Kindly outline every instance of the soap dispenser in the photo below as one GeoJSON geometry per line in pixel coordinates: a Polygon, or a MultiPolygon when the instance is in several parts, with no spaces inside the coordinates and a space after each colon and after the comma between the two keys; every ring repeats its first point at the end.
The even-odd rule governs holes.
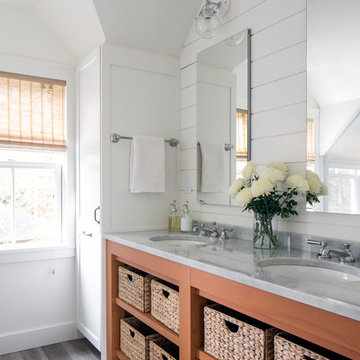
{"type": "Polygon", "coordinates": [[[176,232],[180,231],[180,217],[176,207],[176,200],[174,200],[170,205],[170,212],[168,220],[169,226],[169,232],[176,232]]]}
{"type": "Polygon", "coordinates": [[[186,201],[186,202],[183,206],[183,213],[181,217],[181,221],[180,230],[182,232],[192,232],[192,228],[193,224],[192,217],[190,210],[189,211],[188,201],[186,201]]]}

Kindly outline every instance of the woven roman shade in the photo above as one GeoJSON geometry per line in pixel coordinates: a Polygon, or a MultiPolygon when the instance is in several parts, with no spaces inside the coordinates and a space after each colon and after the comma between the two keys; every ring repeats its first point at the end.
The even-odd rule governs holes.
{"type": "Polygon", "coordinates": [[[307,161],[311,163],[316,161],[315,160],[314,141],[314,120],[310,118],[308,118],[307,121],[307,161]]]}
{"type": "Polygon", "coordinates": [[[248,111],[246,110],[241,109],[237,109],[236,112],[236,122],[237,136],[236,157],[237,159],[246,160],[248,155],[247,153],[248,151],[248,111]]]}
{"type": "Polygon", "coordinates": [[[65,92],[66,88],[66,81],[58,80],[23,75],[4,72],[0,72],[0,144],[9,144],[27,146],[37,146],[54,148],[65,150],[67,145],[66,140],[65,92]]]}

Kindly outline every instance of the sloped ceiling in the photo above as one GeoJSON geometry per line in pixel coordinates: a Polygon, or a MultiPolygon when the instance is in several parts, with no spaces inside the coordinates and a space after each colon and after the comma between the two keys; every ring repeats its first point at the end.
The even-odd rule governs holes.
{"type": "MultiPolygon", "coordinates": [[[[20,34],[16,41],[16,47],[27,46],[26,41],[27,35],[19,24],[23,24],[25,14],[33,24],[40,23],[43,30],[37,30],[37,35],[32,37],[34,41],[38,41],[38,48],[43,47],[45,51],[49,46],[49,42],[42,44],[42,38],[53,38],[54,43],[58,43],[65,47],[74,60],[59,58],[59,62],[76,64],[80,61],[91,51],[105,41],[119,45],[172,55],[179,56],[202,0],[73,0],[0,0],[0,6],[12,9],[13,16],[11,20],[18,29],[20,34]],[[18,13],[19,21],[16,20],[15,12],[18,13]],[[42,35],[39,38],[39,31],[42,35]]],[[[0,51],[6,52],[0,44],[0,51]]],[[[47,60],[53,60],[50,54],[47,60]]],[[[42,54],[41,59],[46,59],[42,54]]]]}
{"type": "Polygon", "coordinates": [[[105,41],[105,37],[94,6],[92,0],[39,0],[34,10],[46,24],[54,31],[70,50],[78,61],[82,59],[95,48],[105,41]]]}
{"type": "Polygon", "coordinates": [[[360,49],[359,45],[360,33],[360,23],[359,19],[360,9],[360,0],[308,0],[307,4],[308,10],[308,83],[309,90],[321,107],[331,104],[352,100],[360,97],[360,49]]]}
{"type": "Polygon", "coordinates": [[[40,1],[38,0],[1,0],[1,3],[8,5],[9,5],[26,8],[32,8],[40,1]]]}
{"type": "Polygon", "coordinates": [[[0,52],[12,55],[17,55],[51,61],[71,65],[75,65],[91,51],[104,41],[105,37],[94,6],[92,0],[0,0],[0,27],[3,34],[7,34],[0,43],[0,52]]]}
{"type": "Polygon", "coordinates": [[[37,16],[31,7],[36,2],[32,1],[26,3],[27,6],[20,5],[20,1],[15,1],[19,6],[11,6],[5,3],[0,2],[0,32],[2,35],[0,43],[0,53],[6,55],[12,55],[70,65],[76,64],[76,59],[68,48],[55,33],[55,32],[46,25],[39,16],[37,16]]]}
{"type": "Polygon", "coordinates": [[[327,154],[330,160],[338,160],[343,161],[345,158],[347,162],[360,163],[360,149],[359,145],[360,123],[360,115],[358,114],[355,118],[343,132],[332,147],[327,154]]]}
{"type": "Polygon", "coordinates": [[[106,41],[115,44],[179,56],[188,33],[202,1],[200,0],[93,0],[97,12],[106,37],[106,41]]]}

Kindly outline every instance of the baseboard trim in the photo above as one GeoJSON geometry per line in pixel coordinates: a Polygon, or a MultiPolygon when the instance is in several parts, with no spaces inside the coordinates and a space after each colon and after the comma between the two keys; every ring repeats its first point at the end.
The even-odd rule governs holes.
{"type": "Polygon", "coordinates": [[[77,328],[80,332],[86,338],[100,351],[101,351],[100,343],[99,338],[94,335],[86,326],[80,323],[79,323],[77,327],[77,328]]]}
{"type": "Polygon", "coordinates": [[[0,334],[0,355],[11,353],[24,350],[70,340],[76,339],[78,336],[75,322],[67,322],[45,327],[29,329],[28,330],[5,334],[0,334]]]}

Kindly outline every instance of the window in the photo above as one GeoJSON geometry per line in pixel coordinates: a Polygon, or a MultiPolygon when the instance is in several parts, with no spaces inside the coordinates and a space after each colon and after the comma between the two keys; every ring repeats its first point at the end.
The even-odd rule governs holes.
{"type": "Polygon", "coordinates": [[[242,169],[246,165],[248,156],[248,112],[249,111],[237,108],[236,111],[236,130],[237,134],[236,139],[236,176],[237,178],[241,176],[242,169]]]}
{"type": "Polygon", "coordinates": [[[329,193],[327,199],[327,206],[326,210],[330,212],[347,213],[359,213],[360,207],[360,172],[359,165],[355,164],[349,164],[347,169],[344,164],[332,164],[330,163],[328,167],[328,179],[329,193]]]}
{"type": "Polygon", "coordinates": [[[62,179],[66,156],[66,137],[65,96],[66,84],[62,81],[0,72],[0,246],[25,244],[34,245],[53,243],[61,241],[62,227],[62,179]]]}
{"type": "Polygon", "coordinates": [[[314,120],[310,118],[308,118],[307,121],[307,162],[314,165],[315,161],[314,140],[315,136],[314,135],[314,120]]]}

